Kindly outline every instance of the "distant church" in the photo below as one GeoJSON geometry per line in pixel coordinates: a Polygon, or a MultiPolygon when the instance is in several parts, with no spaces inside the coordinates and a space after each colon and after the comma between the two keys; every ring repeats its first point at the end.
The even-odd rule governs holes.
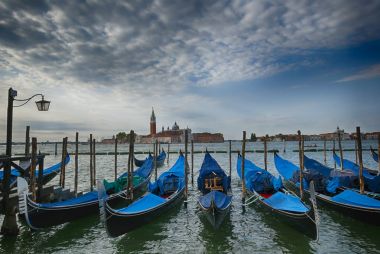
{"type": "MultiPolygon", "coordinates": [[[[156,117],[153,107],[150,119],[150,134],[148,135],[142,136],[138,136],[136,142],[139,143],[152,143],[156,141],[163,143],[184,143],[185,139],[185,130],[187,129],[180,129],[180,128],[176,121],[170,130],[168,126],[166,131],[163,126],[161,132],[157,133],[156,124],[156,117]]],[[[188,140],[191,141],[192,137],[191,129],[187,128],[188,132],[188,140]]]]}

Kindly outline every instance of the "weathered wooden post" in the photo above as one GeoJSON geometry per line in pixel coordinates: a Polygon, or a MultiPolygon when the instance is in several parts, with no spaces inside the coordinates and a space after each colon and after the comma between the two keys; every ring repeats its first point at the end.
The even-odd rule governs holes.
{"type": "Polygon", "coordinates": [[[264,167],[266,171],[267,169],[267,140],[268,136],[267,134],[264,138],[264,167]]]}
{"type": "Polygon", "coordinates": [[[55,142],[55,150],[54,154],[57,155],[57,150],[58,144],[59,143],[55,142]]]}
{"type": "Polygon", "coordinates": [[[155,181],[157,181],[157,159],[158,155],[157,146],[158,148],[157,142],[159,141],[155,140],[154,145],[154,163],[155,177],[155,181]]]}
{"type": "Polygon", "coordinates": [[[74,173],[74,192],[75,196],[77,196],[78,190],[78,157],[79,149],[78,145],[79,141],[79,134],[80,133],[76,132],[75,147],[75,156],[74,173]]]}
{"type": "Polygon", "coordinates": [[[324,139],[324,161],[325,165],[327,165],[327,161],[326,148],[326,139],[324,139]]]}
{"type": "Polygon", "coordinates": [[[283,153],[286,153],[286,140],[284,137],[283,142],[284,148],[283,149],[283,153]]]}
{"type": "Polygon", "coordinates": [[[89,142],[90,148],[90,190],[93,191],[93,177],[94,179],[93,174],[93,157],[92,152],[93,154],[92,141],[92,134],[90,134],[90,138],[89,142]]]}
{"type": "Polygon", "coordinates": [[[242,184],[242,199],[243,205],[245,202],[246,189],[245,182],[245,158],[246,140],[246,131],[243,131],[242,149],[242,161],[241,166],[242,184]]]}
{"type": "Polygon", "coordinates": [[[37,155],[37,140],[34,136],[32,139],[32,148],[31,161],[31,165],[29,174],[30,186],[29,185],[31,194],[32,192],[32,197],[33,201],[36,201],[36,188],[35,183],[36,177],[35,172],[37,161],[36,159],[37,155]]]}
{"type": "Polygon", "coordinates": [[[303,141],[303,137],[300,130],[298,130],[299,146],[299,157],[300,171],[299,175],[300,187],[300,198],[303,199],[303,158],[304,154],[303,153],[303,145],[302,147],[303,141]]]}
{"type": "Polygon", "coordinates": [[[193,172],[194,164],[194,144],[192,139],[191,142],[191,182],[193,187],[194,183],[194,176],[193,172]]]}
{"type": "Polygon", "coordinates": [[[133,169],[134,151],[134,131],[132,130],[130,131],[129,150],[129,158],[128,177],[128,185],[129,195],[130,199],[133,199],[133,169]]]}
{"type": "Polygon", "coordinates": [[[43,174],[44,162],[44,158],[40,156],[38,159],[38,172],[37,187],[38,185],[37,194],[37,202],[41,202],[43,186],[43,174]]]}
{"type": "Polygon", "coordinates": [[[340,152],[340,165],[342,171],[343,169],[343,151],[341,142],[341,138],[340,131],[339,127],[337,127],[338,141],[339,148],[340,152]]]}
{"type": "Polygon", "coordinates": [[[26,133],[25,148],[25,156],[28,156],[30,153],[30,126],[26,126],[26,133]]]}
{"type": "Polygon", "coordinates": [[[63,189],[65,186],[65,166],[66,166],[65,162],[67,154],[67,137],[65,137],[64,139],[63,137],[62,148],[61,166],[60,180],[60,184],[63,189]]]}
{"type": "Polygon", "coordinates": [[[167,163],[169,166],[169,162],[170,150],[170,143],[168,143],[167,157],[167,163]]]}
{"type": "Polygon", "coordinates": [[[117,147],[118,143],[117,145],[118,141],[116,137],[115,139],[115,154],[114,163],[115,163],[114,165],[115,181],[117,180],[117,147]]]}
{"type": "MultiPolygon", "coordinates": [[[[335,143],[335,139],[333,139],[333,151],[335,154],[336,150],[335,143]]],[[[336,169],[336,162],[334,159],[334,169],[336,169]]]]}
{"type": "Polygon", "coordinates": [[[364,186],[363,169],[362,152],[361,136],[360,127],[356,127],[356,132],[358,144],[358,150],[359,168],[359,177],[360,189],[360,193],[363,194],[364,192],[364,186]]]}
{"type": "Polygon", "coordinates": [[[93,139],[93,186],[96,186],[96,148],[94,147],[96,147],[95,143],[96,145],[96,139],[93,139]]]}
{"type": "Polygon", "coordinates": [[[230,139],[229,142],[229,175],[231,179],[232,167],[232,161],[231,150],[232,146],[231,142],[232,143],[230,139]]]}
{"type": "Polygon", "coordinates": [[[185,161],[184,165],[185,171],[185,194],[186,200],[185,204],[187,207],[188,195],[188,163],[188,158],[187,154],[188,150],[188,130],[186,127],[185,132],[185,161]]]}

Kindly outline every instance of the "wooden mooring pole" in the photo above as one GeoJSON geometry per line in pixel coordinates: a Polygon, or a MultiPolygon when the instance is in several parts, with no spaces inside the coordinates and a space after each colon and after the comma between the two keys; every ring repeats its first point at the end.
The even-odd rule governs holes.
{"type": "Polygon", "coordinates": [[[303,137],[300,130],[298,130],[299,144],[299,157],[300,171],[299,175],[300,187],[300,198],[303,199],[303,163],[304,159],[303,146],[303,137]]]}
{"type": "Polygon", "coordinates": [[[242,199],[243,205],[245,202],[246,189],[245,182],[245,159],[246,141],[246,131],[243,131],[242,149],[242,161],[241,166],[242,184],[242,199]]]}
{"type": "Polygon", "coordinates": [[[26,126],[26,133],[25,148],[25,156],[28,156],[30,153],[30,126],[26,126]]]}
{"type": "Polygon", "coordinates": [[[191,183],[193,187],[194,183],[194,175],[193,171],[194,167],[194,144],[192,139],[191,142],[191,183]]]}
{"type": "MultiPolygon", "coordinates": [[[[335,139],[333,139],[333,152],[335,153],[336,152],[335,139]]],[[[334,159],[334,169],[336,169],[336,162],[334,159]]]]}
{"type": "Polygon", "coordinates": [[[154,163],[155,177],[155,181],[157,181],[157,159],[158,155],[157,146],[158,148],[157,142],[159,141],[155,140],[153,149],[154,163]]]}
{"type": "Polygon", "coordinates": [[[170,150],[170,143],[168,143],[167,154],[167,163],[169,166],[169,162],[170,150]]]}
{"type": "Polygon", "coordinates": [[[65,162],[67,154],[67,142],[68,138],[66,136],[64,139],[63,137],[62,148],[61,166],[60,179],[60,184],[62,188],[65,188],[65,170],[66,166],[65,162]]]}
{"type": "Polygon", "coordinates": [[[362,152],[361,136],[360,127],[356,127],[356,132],[358,144],[358,150],[359,168],[359,175],[360,193],[363,194],[364,192],[364,186],[363,169],[362,152]]]}
{"type": "Polygon", "coordinates": [[[96,186],[96,139],[93,139],[93,154],[92,152],[93,158],[93,186],[96,186]]]}
{"type": "Polygon", "coordinates": [[[186,127],[185,132],[185,160],[184,164],[185,176],[185,196],[186,200],[185,204],[187,207],[188,195],[188,154],[187,156],[188,150],[188,130],[186,127]]]}
{"type": "Polygon", "coordinates": [[[36,181],[35,168],[36,170],[37,161],[36,156],[37,158],[37,138],[33,137],[32,140],[32,148],[31,161],[31,165],[29,173],[30,186],[29,184],[30,192],[32,193],[32,197],[33,201],[36,201],[36,184],[35,186],[36,181]]]}
{"type": "Polygon", "coordinates": [[[92,134],[90,134],[90,138],[89,142],[90,148],[90,190],[93,191],[93,177],[94,179],[93,174],[93,158],[92,154],[93,150],[92,145],[92,134]]]}
{"type": "Polygon", "coordinates": [[[340,154],[340,165],[342,171],[343,169],[343,151],[341,141],[341,139],[340,130],[338,126],[337,128],[338,142],[340,154]]]}
{"type": "Polygon", "coordinates": [[[358,164],[358,150],[357,137],[353,140],[355,140],[355,163],[358,164]]]}
{"type": "Polygon", "coordinates": [[[283,153],[286,153],[286,141],[284,138],[283,143],[284,147],[283,148],[283,153]]]}
{"type": "Polygon", "coordinates": [[[326,148],[326,139],[324,139],[324,161],[325,165],[327,165],[327,161],[326,148]]]}
{"type": "Polygon", "coordinates": [[[117,151],[118,141],[116,137],[115,140],[115,151],[114,166],[114,175],[115,175],[114,179],[116,182],[117,178],[117,151]]]}
{"type": "Polygon", "coordinates": [[[38,159],[38,173],[37,184],[38,188],[37,193],[37,202],[41,202],[43,186],[43,174],[44,162],[44,158],[40,156],[38,159]]]}
{"type": "Polygon", "coordinates": [[[128,177],[128,182],[129,198],[132,199],[133,199],[133,175],[134,157],[134,132],[132,129],[130,132],[129,151],[129,158],[128,177]]]}
{"type": "Polygon", "coordinates": [[[79,140],[79,134],[80,133],[76,132],[75,145],[75,156],[74,173],[74,192],[75,196],[77,196],[78,190],[78,154],[79,146],[78,148],[79,140]]]}
{"type": "Polygon", "coordinates": [[[57,155],[57,150],[58,144],[59,143],[55,142],[55,150],[54,154],[57,155]]]}
{"type": "Polygon", "coordinates": [[[264,167],[266,171],[267,169],[267,140],[268,136],[267,134],[264,138],[264,167]]]}
{"type": "Polygon", "coordinates": [[[232,161],[231,150],[232,146],[231,142],[232,143],[230,139],[229,142],[229,175],[231,179],[232,167],[232,161]]]}

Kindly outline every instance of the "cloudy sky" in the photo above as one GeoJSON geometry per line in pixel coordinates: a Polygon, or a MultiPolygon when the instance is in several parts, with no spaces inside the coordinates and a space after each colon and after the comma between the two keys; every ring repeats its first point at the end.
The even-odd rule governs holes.
{"type": "Polygon", "coordinates": [[[380,85],[380,1],[195,1],[113,1],[99,0],[77,1],[10,1],[0,1],[0,141],[5,141],[7,92],[10,86],[17,90],[19,99],[26,98],[36,93],[44,93],[47,99],[52,101],[50,112],[38,112],[32,102],[14,110],[14,140],[24,140],[25,125],[31,125],[32,135],[44,140],[60,139],[64,136],[73,137],[78,130],[83,140],[91,131],[98,138],[111,136],[116,132],[134,130],[141,135],[147,133],[151,108],[155,109],[158,128],[172,126],[175,120],[182,127],[190,127],[194,132],[207,131],[224,133],[226,138],[240,138],[242,129],[259,134],[294,133],[300,128],[304,133],[317,133],[334,131],[337,125],[351,133],[358,124],[365,131],[379,131],[380,85]]]}

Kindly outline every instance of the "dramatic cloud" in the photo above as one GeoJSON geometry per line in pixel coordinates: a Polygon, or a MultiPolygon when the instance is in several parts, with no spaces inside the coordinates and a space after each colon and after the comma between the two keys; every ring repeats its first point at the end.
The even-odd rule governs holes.
{"type": "Polygon", "coordinates": [[[375,78],[376,77],[380,77],[380,64],[372,66],[371,66],[368,68],[359,72],[359,73],[346,77],[337,81],[338,82],[345,82],[359,80],[375,78]]]}
{"type": "MultiPolygon", "coordinates": [[[[379,1],[326,1],[232,1],[113,1],[103,0],[81,1],[21,1],[11,0],[0,2],[0,90],[5,91],[10,86],[15,86],[26,95],[42,90],[55,99],[51,106],[55,111],[44,116],[33,116],[31,108],[19,113],[21,118],[27,115],[39,120],[58,122],[64,120],[73,124],[84,121],[87,125],[106,130],[120,129],[127,124],[135,123],[134,128],[143,130],[151,105],[160,108],[165,121],[171,122],[176,115],[199,122],[199,129],[207,115],[203,110],[212,105],[223,107],[223,103],[213,98],[191,94],[191,88],[198,89],[270,77],[276,74],[305,67],[322,66],[323,62],[318,55],[321,50],[333,50],[348,47],[380,38],[380,29],[378,15],[380,8],[379,1]],[[100,126],[101,121],[110,122],[111,117],[114,126],[100,126]],[[191,110],[183,107],[190,100],[191,110]],[[111,102],[104,98],[112,98],[111,102]],[[124,120],[121,115],[129,118],[124,120]]],[[[0,107],[5,108],[6,94],[2,92],[0,96],[0,107]]],[[[358,79],[358,75],[341,80],[358,79]]]]}

